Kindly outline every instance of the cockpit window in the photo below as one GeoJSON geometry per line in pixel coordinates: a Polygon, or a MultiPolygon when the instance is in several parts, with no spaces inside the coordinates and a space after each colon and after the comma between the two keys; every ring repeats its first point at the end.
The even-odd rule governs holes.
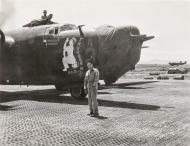
{"type": "Polygon", "coordinates": [[[49,29],[49,34],[52,35],[58,35],[59,31],[59,27],[57,27],[49,29]]]}
{"type": "Polygon", "coordinates": [[[57,35],[59,31],[59,28],[57,26],[55,29],[55,33],[53,34],[57,35]]]}

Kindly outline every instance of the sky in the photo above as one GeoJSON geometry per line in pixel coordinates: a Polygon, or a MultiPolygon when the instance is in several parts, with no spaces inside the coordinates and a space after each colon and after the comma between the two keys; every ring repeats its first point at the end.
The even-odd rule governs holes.
{"type": "Polygon", "coordinates": [[[9,30],[13,29],[18,28],[34,19],[40,18],[44,9],[47,9],[48,13],[53,13],[53,20],[62,24],[67,23],[72,23],[77,25],[82,24],[91,27],[96,27],[100,25],[107,24],[115,26],[126,25],[132,25],[137,26],[140,30],[141,34],[153,35],[156,37],[151,40],[144,43],[145,46],[149,46],[151,47],[142,50],[141,56],[140,63],[166,63],[169,61],[182,61],[187,60],[190,64],[190,0],[0,0],[0,14],[7,17],[0,17],[0,24],[4,22],[1,27],[4,30],[9,30]],[[7,3],[3,2],[6,1],[7,3]]]}

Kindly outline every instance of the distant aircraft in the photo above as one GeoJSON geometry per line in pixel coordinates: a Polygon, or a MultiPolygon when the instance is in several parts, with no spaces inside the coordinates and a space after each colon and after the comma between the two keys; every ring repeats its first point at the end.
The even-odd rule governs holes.
{"type": "Polygon", "coordinates": [[[188,61],[183,62],[181,61],[179,62],[169,62],[169,65],[173,66],[177,66],[186,64],[187,62],[188,61]]]}
{"type": "Polygon", "coordinates": [[[70,24],[61,25],[59,24],[53,24],[43,25],[39,24],[39,26],[29,27],[24,27],[6,32],[0,31],[0,84],[6,85],[4,84],[14,85],[18,84],[33,85],[55,85],[56,89],[59,90],[70,89],[71,95],[76,98],[86,97],[83,88],[83,81],[85,73],[87,69],[86,62],[87,59],[92,58],[100,72],[100,79],[103,79],[108,85],[113,83],[124,74],[128,71],[134,69],[140,58],[142,43],[155,37],[152,36],[141,35],[138,28],[134,26],[128,26],[116,27],[105,25],[92,29],[91,30],[70,24]]]}

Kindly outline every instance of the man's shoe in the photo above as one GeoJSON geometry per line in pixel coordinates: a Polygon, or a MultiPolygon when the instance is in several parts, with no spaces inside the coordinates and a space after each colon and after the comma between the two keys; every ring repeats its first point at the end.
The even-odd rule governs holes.
{"type": "Polygon", "coordinates": [[[95,117],[95,115],[93,114],[91,114],[90,117],[95,117]]]}
{"type": "Polygon", "coordinates": [[[93,113],[91,113],[87,114],[87,115],[91,116],[93,113]]]}
{"type": "Polygon", "coordinates": [[[98,117],[99,115],[99,113],[95,113],[94,115],[93,113],[94,117],[98,117]]]}

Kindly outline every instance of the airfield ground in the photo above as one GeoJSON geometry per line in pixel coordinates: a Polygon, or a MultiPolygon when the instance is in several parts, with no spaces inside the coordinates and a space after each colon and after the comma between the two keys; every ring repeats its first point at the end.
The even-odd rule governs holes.
{"type": "Polygon", "coordinates": [[[16,86],[0,86],[0,145],[3,146],[13,145],[17,146],[28,145],[66,145],[70,146],[75,145],[93,146],[97,145],[106,146],[114,146],[118,145],[123,146],[174,146],[186,146],[190,145],[190,80],[177,81],[173,80],[161,81],[129,80],[121,80],[118,85],[111,88],[105,88],[99,91],[98,99],[100,116],[96,118],[87,116],[88,111],[87,99],[81,101],[71,98],[69,94],[64,95],[60,92],[56,91],[53,86],[30,86],[29,88],[16,86]],[[128,82],[123,84],[120,82],[128,82]]]}

